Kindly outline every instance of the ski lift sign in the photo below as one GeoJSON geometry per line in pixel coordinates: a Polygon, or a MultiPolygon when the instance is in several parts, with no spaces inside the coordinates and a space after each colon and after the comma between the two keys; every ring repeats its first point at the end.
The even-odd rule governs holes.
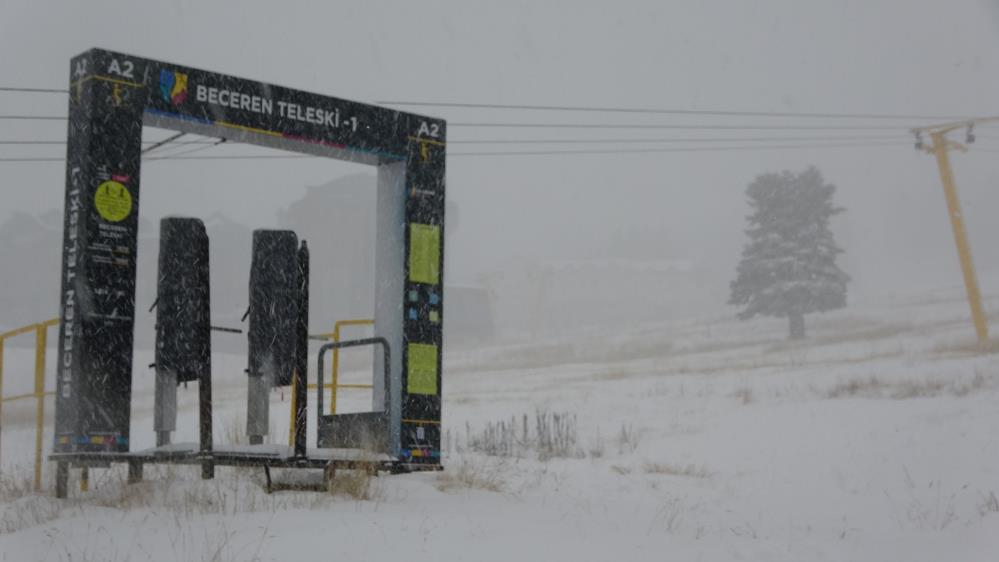
{"type": "Polygon", "coordinates": [[[445,121],[434,118],[94,48],[71,60],[68,137],[55,438],[55,452],[128,452],[135,306],[135,286],[143,126],[372,165],[378,169],[378,286],[376,290],[376,332],[390,341],[394,353],[390,386],[374,392],[387,393],[398,406],[391,414],[390,451],[415,462],[438,460],[440,444],[445,182],[445,121]]]}

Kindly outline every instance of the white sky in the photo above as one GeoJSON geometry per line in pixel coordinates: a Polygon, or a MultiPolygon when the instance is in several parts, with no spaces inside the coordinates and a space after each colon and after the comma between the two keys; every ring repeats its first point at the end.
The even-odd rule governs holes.
{"type": "MultiPolygon", "coordinates": [[[[999,115],[999,3],[984,0],[813,2],[797,0],[740,2],[683,1],[615,2],[231,2],[49,2],[0,0],[0,86],[66,87],[70,57],[91,47],[101,47],[360,101],[410,100],[776,111],[999,115]]],[[[855,294],[871,294],[905,284],[957,284],[960,280],[935,165],[931,157],[904,147],[581,156],[449,158],[448,195],[460,208],[461,224],[449,246],[449,279],[463,283],[513,257],[547,258],[593,256],[611,237],[651,231],[663,239],[664,257],[687,258],[716,273],[718,289],[724,292],[743,243],[745,186],[760,172],[817,165],[839,189],[838,202],[849,210],[836,224],[855,294]]],[[[258,162],[151,162],[143,165],[142,213],[151,219],[173,212],[206,217],[217,210],[252,227],[274,224],[274,210],[298,198],[305,188],[360,169],[336,162],[292,160],[258,162]]],[[[979,270],[999,270],[994,216],[999,207],[999,153],[975,150],[954,160],[979,270]]],[[[63,170],[59,164],[0,163],[0,221],[16,210],[35,213],[62,206],[63,170]]],[[[420,108],[453,121],[530,121],[747,124],[753,119],[624,115],[561,114],[420,108]]],[[[511,138],[690,137],[697,133],[673,131],[497,131],[451,127],[448,140],[511,138]]],[[[0,93],[0,113],[64,114],[66,102],[60,95],[0,93]]],[[[65,137],[65,122],[0,123],[0,138],[51,140],[65,137]]],[[[0,147],[1,156],[60,156],[64,148],[0,147]]],[[[763,133],[733,132],[716,136],[759,136],[763,133]]],[[[452,145],[451,151],[486,149],[452,145]]]]}

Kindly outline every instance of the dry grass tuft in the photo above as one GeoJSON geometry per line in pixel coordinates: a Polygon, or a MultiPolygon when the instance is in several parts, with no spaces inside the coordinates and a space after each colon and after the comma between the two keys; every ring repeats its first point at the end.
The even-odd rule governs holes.
{"type": "Polygon", "coordinates": [[[535,426],[536,444],[540,460],[546,460],[552,458],[579,457],[581,454],[578,445],[576,416],[565,413],[554,413],[546,412],[536,412],[535,426]]]}
{"type": "Polygon", "coordinates": [[[330,480],[328,490],[330,494],[337,496],[344,496],[360,501],[368,501],[381,498],[382,489],[374,486],[375,473],[370,470],[360,469],[358,470],[341,470],[336,472],[335,477],[330,480]]]}
{"type": "Polygon", "coordinates": [[[844,382],[838,383],[827,391],[826,397],[832,399],[839,398],[863,396],[869,397],[873,395],[876,390],[879,394],[884,385],[880,380],[873,376],[871,376],[866,379],[858,378],[854,378],[844,382]]]}
{"type": "Polygon", "coordinates": [[[671,463],[659,463],[647,462],[643,465],[643,469],[646,473],[655,474],[690,477],[697,478],[709,478],[713,475],[705,466],[692,464],[682,465],[671,463]]]}
{"type": "Polygon", "coordinates": [[[811,337],[804,342],[798,341],[786,341],[772,344],[767,348],[767,352],[795,351],[811,346],[834,345],[858,341],[867,342],[893,338],[913,330],[913,326],[908,323],[876,323],[858,329],[854,321],[845,325],[829,324],[825,327],[834,327],[837,331],[811,337]]]}
{"type": "Polygon", "coordinates": [[[979,514],[983,517],[991,513],[999,513],[999,498],[993,490],[987,494],[984,494],[981,502],[979,505],[979,514]]]}
{"type": "Polygon", "coordinates": [[[466,461],[462,461],[458,466],[450,466],[444,471],[437,475],[435,487],[442,492],[473,489],[501,493],[505,484],[499,473],[500,469],[499,465],[487,466],[466,461]]]}
{"type": "Polygon", "coordinates": [[[736,389],[731,395],[738,400],[743,405],[747,405],[755,401],[754,393],[752,388],[747,386],[736,389]]]}
{"type": "Polygon", "coordinates": [[[616,381],[624,380],[634,375],[630,372],[623,369],[613,369],[596,375],[593,378],[597,380],[616,381]]]}
{"type": "Polygon", "coordinates": [[[617,439],[618,450],[619,454],[634,453],[638,447],[640,440],[640,434],[629,424],[622,424],[617,439]]]}
{"type": "Polygon", "coordinates": [[[34,494],[33,485],[33,478],[27,471],[13,470],[8,470],[0,474],[0,502],[10,502],[34,494]]]}
{"type": "Polygon", "coordinates": [[[921,381],[914,381],[910,380],[895,382],[884,381],[874,376],[870,376],[866,378],[855,378],[836,384],[825,392],[825,396],[830,399],[843,398],[886,398],[899,400],[926,397],[932,397],[948,394],[961,397],[980,390],[993,382],[994,377],[987,377],[980,371],[976,371],[975,375],[969,380],[943,380],[925,379],[921,381]]]}
{"type": "Polygon", "coordinates": [[[999,353],[999,339],[992,339],[983,346],[976,341],[966,340],[952,342],[940,343],[936,345],[932,348],[932,352],[939,355],[962,356],[973,356],[983,354],[992,354],[999,353]]]}
{"type": "MultiPolygon", "coordinates": [[[[326,490],[320,477],[310,489],[300,485],[287,486],[288,493],[265,494],[262,470],[238,469],[231,467],[217,467],[216,480],[204,481],[199,478],[197,468],[165,465],[146,465],[143,482],[127,484],[125,466],[117,465],[108,470],[91,470],[91,491],[84,493],[77,493],[71,485],[71,499],[57,500],[48,494],[37,494],[32,491],[30,478],[6,474],[0,477],[0,534],[13,532],[50,521],[67,510],[83,515],[96,508],[109,508],[125,513],[140,510],[161,511],[174,514],[179,521],[205,515],[221,515],[232,516],[242,513],[327,509],[336,496],[362,500],[378,500],[384,492],[367,471],[339,470],[328,490],[330,494],[300,491],[305,489],[326,490]]],[[[307,471],[295,471],[295,477],[304,482],[307,471]]],[[[279,483],[274,489],[282,490],[279,483]]]]}
{"type": "Polygon", "coordinates": [[[605,453],[606,447],[604,441],[598,427],[596,436],[587,450],[589,457],[594,459],[603,457],[605,453]]]}
{"type": "MultiPolygon", "coordinates": [[[[576,415],[566,413],[553,413],[546,410],[540,410],[535,412],[534,423],[530,424],[526,414],[520,418],[512,417],[508,420],[487,423],[482,431],[476,432],[466,423],[465,448],[488,455],[505,457],[522,456],[529,452],[535,452],[540,460],[546,460],[554,458],[580,458],[586,455],[578,443],[576,415]]],[[[459,451],[464,449],[458,446],[459,451]]]]}

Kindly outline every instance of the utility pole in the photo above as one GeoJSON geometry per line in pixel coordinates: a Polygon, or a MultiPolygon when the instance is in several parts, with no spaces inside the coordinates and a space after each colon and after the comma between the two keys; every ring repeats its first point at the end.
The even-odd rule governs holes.
{"type": "Polygon", "coordinates": [[[973,130],[976,124],[999,121],[999,118],[984,118],[911,129],[916,137],[916,150],[923,150],[935,156],[944,193],[965,285],[967,297],[979,347],[983,350],[988,348],[988,327],[964,221],[949,156],[949,150],[967,151],[966,145],[974,142],[973,130]],[[948,133],[959,129],[966,129],[966,144],[947,139],[948,133]],[[924,146],[922,133],[927,133],[931,141],[930,146],[924,146]]]}

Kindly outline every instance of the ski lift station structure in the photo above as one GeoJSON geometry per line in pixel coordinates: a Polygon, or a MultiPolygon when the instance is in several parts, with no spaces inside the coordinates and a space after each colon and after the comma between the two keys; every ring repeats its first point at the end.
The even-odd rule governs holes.
{"type": "MultiPolygon", "coordinates": [[[[65,497],[70,467],[105,467],[113,463],[128,463],[130,480],[141,480],[144,463],[200,463],[204,478],[212,478],[216,464],[326,468],[329,477],[337,467],[397,470],[440,468],[445,180],[445,121],[437,119],[99,49],[92,49],[71,60],[68,136],[54,443],[51,459],[56,462],[56,494],[65,497]],[[204,354],[209,364],[188,380],[199,380],[200,443],[172,444],[159,439],[155,448],[131,452],[129,434],[132,384],[138,213],[143,126],[372,165],[377,169],[374,338],[324,344],[318,354],[318,378],[317,447],[306,447],[307,370],[301,361],[294,372],[295,445],[216,445],[212,442],[210,353],[204,354]],[[360,345],[382,346],[374,361],[372,413],[323,415],[322,359],[328,349],[360,345]]],[[[255,375],[251,358],[248,377],[251,393],[255,375]]],[[[303,283],[307,309],[307,249],[303,283]]],[[[307,347],[298,347],[302,362],[307,347]]]]}

